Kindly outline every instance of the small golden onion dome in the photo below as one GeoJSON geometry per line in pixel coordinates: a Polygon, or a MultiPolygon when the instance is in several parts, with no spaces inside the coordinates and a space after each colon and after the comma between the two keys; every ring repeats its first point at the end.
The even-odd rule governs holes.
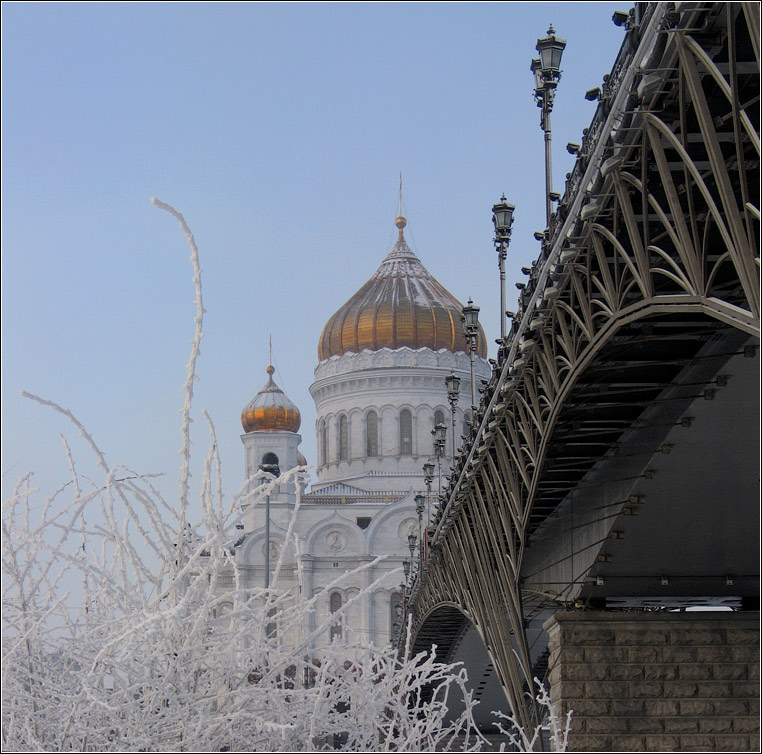
{"type": "Polygon", "coordinates": [[[267,366],[268,380],[266,384],[246,406],[243,410],[241,416],[244,432],[267,431],[284,431],[297,432],[300,426],[301,418],[299,410],[277,385],[272,378],[275,368],[271,365],[267,366]]]}
{"type": "Polygon", "coordinates": [[[306,459],[301,452],[297,452],[297,466],[305,466],[307,465],[307,461],[306,459]]]}
{"type": "MultiPolygon", "coordinates": [[[[397,349],[405,346],[415,349],[426,347],[436,351],[441,349],[468,352],[461,321],[462,305],[425,268],[406,243],[403,233],[407,219],[399,215],[394,222],[399,232],[398,240],[375,273],[326,323],[318,344],[318,357],[320,361],[349,352],[359,353],[364,350],[397,349]]],[[[486,359],[486,339],[480,325],[476,354],[486,359]]]]}

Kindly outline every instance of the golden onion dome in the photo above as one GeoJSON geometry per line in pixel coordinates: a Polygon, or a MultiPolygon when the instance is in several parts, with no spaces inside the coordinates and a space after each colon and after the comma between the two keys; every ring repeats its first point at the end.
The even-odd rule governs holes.
{"type": "Polygon", "coordinates": [[[277,385],[272,378],[275,368],[270,364],[267,368],[268,380],[266,384],[244,408],[241,415],[242,426],[245,432],[263,431],[284,431],[297,432],[300,426],[301,418],[299,410],[277,385]]]}
{"type": "MultiPolygon", "coordinates": [[[[433,350],[468,351],[461,321],[462,304],[431,275],[407,245],[402,232],[408,222],[401,216],[394,221],[399,233],[398,240],[375,273],[327,322],[321,334],[318,346],[318,357],[320,361],[349,352],[359,353],[364,350],[397,349],[405,346],[415,349],[426,347],[433,350]]],[[[486,359],[486,339],[480,326],[476,354],[486,359]]]]}

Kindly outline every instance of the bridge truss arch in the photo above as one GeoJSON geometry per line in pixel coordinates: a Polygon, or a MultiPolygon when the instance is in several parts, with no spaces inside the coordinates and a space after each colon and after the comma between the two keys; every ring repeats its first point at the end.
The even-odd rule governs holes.
{"type": "MultiPolygon", "coordinates": [[[[725,527],[716,490],[698,491],[640,517],[648,522],[635,537],[641,552],[624,551],[619,572],[611,565],[610,542],[623,538],[623,518],[643,509],[655,466],[686,470],[711,466],[712,458],[696,455],[698,444],[686,442],[683,460],[668,461],[676,431],[688,428],[719,394],[731,396],[723,409],[750,438],[726,438],[711,449],[716,463],[731,464],[735,456],[759,458],[748,420],[750,399],[758,406],[760,155],[759,116],[759,6],[750,2],[673,4],[651,4],[630,30],[610,76],[540,258],[536,263],[468,439],[443,496],[431,536],[430,557],[412,589],[413,633],[419,635],[430,615],[447,606],[468,615],[484,640],[516,717],[531,726],[525,695],[542,663],[537,650],[542,621],[555,607],[598,603],[602,600],[638,601],[660,593],[666,599],[743,597],[759,593],[757,489],[748,474],[726,491],[736,521],[725,527]],[[703,518],[692,544],[668,531],[691,519],[703,518]],[[701,555],[730,548],[736,553],[719,563],[701,555]],[[680,577],[670,579],[650,570],[668,567],[680,577]]],[[[717,415],[707,416],[704,432],[716,430],[717,415]]],[[[670,485],[654,488],[666,500],[670,485]]]]}

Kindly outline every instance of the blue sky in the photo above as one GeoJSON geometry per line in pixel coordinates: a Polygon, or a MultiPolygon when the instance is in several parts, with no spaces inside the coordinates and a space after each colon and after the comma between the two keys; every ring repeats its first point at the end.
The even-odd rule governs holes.
{"type": "Polygon", "coordinates": [[[142,472],[165,471],[162,487],[170,498],[177,492],[180,409],[194,316],[192,273],[184,238],[174,219],[149,204],[154,195],[181,211],[196,236],[201,260],[206,318],[196,387],[193,438],[198,463],[206,454],[208,439],[201,408],[215,421],[228,493],[243,481],[240,411],[267,380],[268,338],[272,335],[276,380],[302,411],[302,453],[315,461],[314,405],[309,394],[321,328],[333,312],[370,276],[394,243],[399,171],[403,173],[407,241],[429,269],[457,298],[479,303],[490,344],[499,334],[499,284],[490,209],[504,191],[517,210],[507,268],[510,309],[515,301],[514,282],[540,250],[531,233],[544,227],[543,144],[529,64],[550,21],[567,43],[553,117],[554,183],[558,191],[573,163],[564,146],[579,140],[595,109],[583,96],[610,70],[624,33],[611,22],[612,10],[630,7],[611,3],[60,3],[2,4],[2,465],[4,498],[21,473],[32,470],[43,490],[67,479],[58,433],[65,431],[84,470],[90,463],[88,451],[61,417],[18,396],[20,388],[45,396],[72,410],[93,435],[108,459],[142,472]]]}

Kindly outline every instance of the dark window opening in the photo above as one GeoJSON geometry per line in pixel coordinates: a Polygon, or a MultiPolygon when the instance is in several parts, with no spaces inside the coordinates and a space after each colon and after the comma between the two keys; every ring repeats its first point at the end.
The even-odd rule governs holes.
{"type": "Polygon", "coordinates": [[[370,411],[366,418],[366,455],[369,457],[373,457],[378,456],[378,421],[376,412],[370,411]]]}
{"type": "Polygon", "coordinates": [[[401,411],[399,419],[400,423],[399,427],[400,431],[400,455],[412,455],[412,416],[410,411],[406,409],[401,411]]]}
{"type": "Polygon", "coordinates": [[[341,416],[339,420],[339,460],[347,460],[349,455],[349,443],[347,419],[347,416],[341,416]]]}

